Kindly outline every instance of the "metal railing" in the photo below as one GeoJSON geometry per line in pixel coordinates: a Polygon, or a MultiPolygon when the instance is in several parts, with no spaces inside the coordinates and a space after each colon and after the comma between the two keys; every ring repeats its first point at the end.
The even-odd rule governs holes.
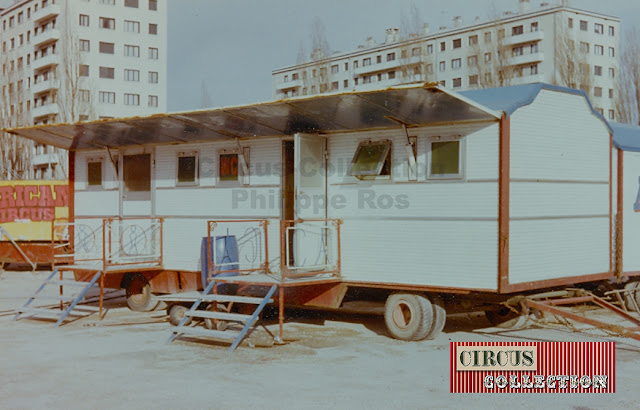
{"type": "Polygon", "coordinates": [[[328,274],[340,277],[341,273],[341,254],[340,231],[341,219],[303,219],[299,220],[281,220],[281,270],[283,279],[328,274]]]}

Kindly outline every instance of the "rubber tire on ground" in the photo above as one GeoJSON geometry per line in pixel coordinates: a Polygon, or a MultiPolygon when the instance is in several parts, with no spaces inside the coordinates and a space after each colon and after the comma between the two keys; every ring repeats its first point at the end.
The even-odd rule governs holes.
{"type": "Polygon", "coordinates": [[[630,294],[625,294],[623,299],[627,310],[632,311],[637,311],[631,299],[634,298],[639,307],[640,305],[640,297],[639,282],[635,281],[631,281],[625,284],[624,290],[628,290],[632,289],[630,294]]]}
{"type": "Polygon", "coordinates": [[[385,306],[385,312],[384,316],[387,329],[393,337],[400,340],[413,341],[421,340],[429,336],[434,328],[434,309],[432,304],[426,296],[418,294],[399,293],[395,293],[388,296],[385,306]]]}
{"type": "Polygon", "coordinates": [[[498,310],[485,311],[485,315],[487,319],[494,327],[498,327],[504,329],[518,329],[524,326],[528,317],[505,306],[501,306],[498,310]]]}
{"type": "Polygon", "coordinates": [[[432,294],[428,296],[433,308],[434,316],[433,324],[431,329],[429,333],[427,334],[426,339],[433,339],[439,335],[442,331],[445,325],[446,321],[446,312],[442,298],[436,294],[432,294]]]}
{"type": "MultiPolygon", "coordinates": [[[[177,326],[184,317],[189,308],[179,304],[176,304],[171,307],[169,314],[169,320],[172,325],[177,326]]],[[[188,325],[192,322],[192,318],[188,317],[186,323],[185,321],[184,326],[188,325]]]]}
{"type": "MultiPolygon", "coordinates": [[[[229,322],[225,320],[219,319],[217,321],[217,328],[214,327],[214,320],[210,318],[204,318],[204,324],[207,329],[214,330],[224,331],[229,327],[229,322]]],[[[224,304],[217,304],[217,308],[219,312],[228,312],[224,304]]],[[[210,304],[206,310],[212,310],[213,304],[210,304]]]]}
{"type": "Polygon", "coordinates": [[[150,284],[144,275],[137,273],[130,276],[126,286],[126,298],[128,307],[133,311],[137,311],[144,312],[153,310],[158,305],[158,301],[153,297],[150,284]]]}

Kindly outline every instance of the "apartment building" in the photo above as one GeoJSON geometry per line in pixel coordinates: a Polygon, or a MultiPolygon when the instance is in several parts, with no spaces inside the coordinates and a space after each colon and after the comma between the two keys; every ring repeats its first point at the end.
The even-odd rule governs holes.
{"type": "Polygon", "coordinates": [[[572,8],[567,0],[534,5],[528,0],[518,0],[518,12],[507,11],[488,21],[482,21],[478,18],[471,24],[464,24],[461,17],[455,17],[450,26],[441,26],[434,33],[426,23],[421,33],[414,33],[402,39],[397,28],[387,29],[384,41],[380,45],[371,37],[354,51],[334,54],[324,58],[316,53],[309,62],[272,71],[273,95],[277,99],[305,95],[352,90],[367,90],[414,82],[436,82],[455,90],[461,90],[542,82],[584,89],[589,95],[596,109],[608,119],[616,120],[616,93],[619,58],[620,18],[572,8]]]}
{"type": "MultiPolygon", "coordinates": [[[[143,116],[167,111],[167,2],[155,0],[24,0],[0,11],[0,54],[2,67],[1,88],[3,127],[78,121],[118,117],[143,116]]],[[[61,177],[57,169],[65,159],[63,155],[46,146],[37,145],[32,160],[35,178],[50,178],[61,177]]]]}

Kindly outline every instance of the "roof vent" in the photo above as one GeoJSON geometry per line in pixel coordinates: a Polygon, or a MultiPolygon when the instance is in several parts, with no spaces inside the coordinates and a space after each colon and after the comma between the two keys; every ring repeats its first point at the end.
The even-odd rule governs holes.
{"type": "Polygon", "coordinates": [[[522,12],[526,12],[530,10],[530,0],[519,0],[519,11],[522,12]]]}
{"type": "Polygon", "coordinates": [[[367,37],[366,42],[366,46],[368,47],[372,47],[376,46],[376,41],[370,36],[371,37],[367,37]]]}
{"type": "Polygon", "coordinates": [[[460,16],[455,16],[453,20],[453,26],[457,28],[458,27],[462,26],[463,22],[462,17],[460,16]]]}
{"type": "Polygon", "coordinates": [[[424,23],[422,29],[422,34],[425,35],[429,34],[430,32],[430,27],[428,23],[424,23]]]}

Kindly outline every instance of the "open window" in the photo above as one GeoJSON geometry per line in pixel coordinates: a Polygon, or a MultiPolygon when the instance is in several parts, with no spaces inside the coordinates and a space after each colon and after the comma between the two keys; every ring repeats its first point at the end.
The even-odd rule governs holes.
{"type": "Polygon", "coordinates": [[[243,148],[224,150],[219,151],[218,160],[218,182],[223,185],[249,185],[249,165],[248,161],[249,155],[249,147],[243,147],[243,148]]]}
{"type": "Polygon", "coordinates": [[[90,189],[103,188],[103,158],[87,158],[87,184],[90,189]]]}
{"type": "Polygon", "coordinates": [[[433,179],[461,179],[463,176],[463,158],[464,142],[461,137],[450,137],[446,138],[440,137],[434,137],[430,139],[429,148],[429,155],[428,178],[433,179]]]}
{"type": "Polygon", "coordinates": [[[188,185],[197,185],[199,181],[199,159],[198,152],[193,151],[191,152],[178,152],[177,167],[176,184],[179,186],[188,185]]]}
{"type": "Polygon", "coordinates": [[[349,174],[360,179],[364,179],[391,178],[391,140],[385,140],[383,141],[365,141],[360,143],[352,160],[349,174]]]}

